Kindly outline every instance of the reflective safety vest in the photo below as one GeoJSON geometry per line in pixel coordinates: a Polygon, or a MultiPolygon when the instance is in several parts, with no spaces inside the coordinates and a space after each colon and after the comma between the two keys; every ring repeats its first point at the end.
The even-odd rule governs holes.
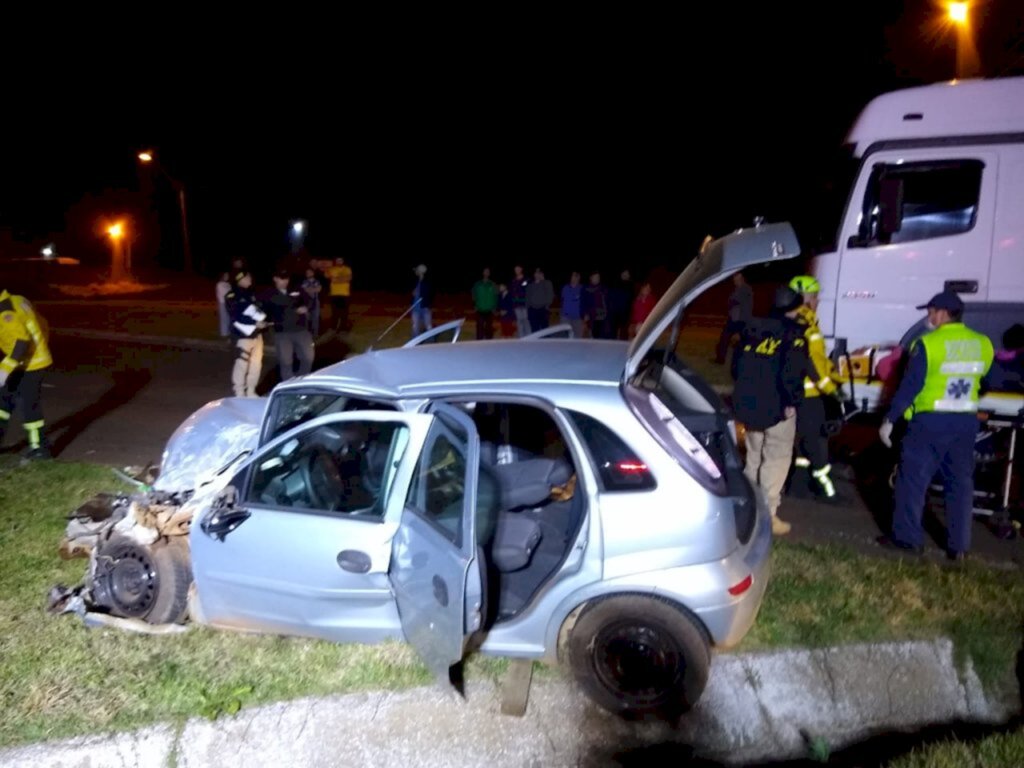
{"type": "Polygon", "coordinates": [[[988,337],[957,322],[945,324],[917,339],[914,344],[922,344],[926,355],[927,371],[924,385],[905,414],[907,420],[917,413],[935,412],[958,413],[972,413],[977,411],[980,381],[990,368],[993,358],[993,345],[988,337]]]}
{"type": "Polygon", "coordinates": [[[0,369],[9,374],[21,366],[30,372],[47,367],[53,362],[48,346],[44,324],[31,305],[24,297],[10,294],[4,290],[0,292],[0,361],[0,369]]]}
{"type": "Polygon", "coordinates": [[[809,307],[805,305],[798,307],[796,321],[804,327],[804,334],[807,344],[807,353],[811,363],[811,375],[806,378],[804,384],[804,397],[816,397],[822,394],[833,394],[837,389],[837,385],[834,379],[835,373],[834,367],[826,352],[824,337],[819,328],[816,313],[809,307]]]}

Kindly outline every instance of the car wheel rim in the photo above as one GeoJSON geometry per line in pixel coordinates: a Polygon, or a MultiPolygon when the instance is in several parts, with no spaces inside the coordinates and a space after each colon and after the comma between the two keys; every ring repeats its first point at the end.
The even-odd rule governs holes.
{"type": "Polygon", "coordinates": [[[594,670],[601,684],[626,704],[648,706],[663,703],[676,689],[685,669],[685,660],[677,644],[670,634],[657,626],[628,624],[621,624],[607,628],[598,635],[593,646],[594,670]]]}
{"type": "Polygon", "coordinates": [[[157,572],[147,553],[140,549],[133,548],[122,553],[113,566],[110,576],[110,585],[111,595],[118,608],[127,615],[137,617],[145,616],[152,607],[157,595],[157,572]]]}

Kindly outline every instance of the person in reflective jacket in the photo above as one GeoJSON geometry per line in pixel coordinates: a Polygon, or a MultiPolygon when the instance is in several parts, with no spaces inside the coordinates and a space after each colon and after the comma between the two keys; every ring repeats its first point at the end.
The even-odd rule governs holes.
{"type": "Polygon", "coordinates": [[[891,534],[879,537],[878,542],[883,547],[919,553],[923,551],[922,517],[928,488],[937,471],[941,476],[944,488],[947,535],[946,552],[951,561],[962,560],[969,549],[973,501],[974,447],[979,427],[977,418],[979,387],[993,360],[993,345],[988,337],[969,328],[961,322],[964,306],[956,293],[944,291],[917,309],[927,309],[930,330],[910,345],[907,369],[879,431],[882,442],[890,448],[894,424],[904,418],[908,422],[906,434],[902,441],[895,485],[895,501],[891,534]]]}
{"type": "Polygon", "coordinates": [[[828,437],[825,431],[826,419],[826,409],[823,398],[828,397],[841,398],[841,393],[835,380],[835,369],[826,352],[824,337],[819,328],[816,312],[820,289],[819,283],[813,276],[803,275],[793,278],[788,286],[802,296],[803,304],[797,311],[796,320],[803,328],[810,365],[809,372],[804,382],[804,397],[798,409],[797,418],[797,453],[794,465],[799,470],[809,472],[813,490],[826,499],[834,499],[837,494],[831,476],[831,466],[829,459],[828,437]]]}
{"type": "Polygon", "coordinates": [[[43,433],[44,422],[41,405],[41,392],[43,373],[52,363],[43,323],[30,303],[24,297],[10,294],[5,290],[0,290],[0,374],[0,444],[2,444],[8,424],[16,407],[21,404],[23,425],[28,437],[28,449],[24,456],[29,459],[49,459],[51,454],[43,433]]]}

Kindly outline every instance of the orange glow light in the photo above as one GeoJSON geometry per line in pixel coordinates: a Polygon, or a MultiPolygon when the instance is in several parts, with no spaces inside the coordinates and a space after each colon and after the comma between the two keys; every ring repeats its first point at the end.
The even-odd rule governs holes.
{"type": "Polygon", "coordinates": [[[949,17],[954,23],[962,25],[967,23],[969,2],[951,2],[948,7],[949,17]]]}

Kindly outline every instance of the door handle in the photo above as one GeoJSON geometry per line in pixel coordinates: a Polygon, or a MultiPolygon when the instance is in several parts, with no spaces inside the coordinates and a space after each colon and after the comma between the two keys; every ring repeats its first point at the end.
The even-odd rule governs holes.
{"type": "Polygon", "coordinates": [[[944,286],[944,290],[959,293],[966,293],[973,294],[978,293],[979,285],[977,280],[963,279],[946,280],[944,286]]]}
{"type": "Polygon", "coordinates": [[[442,607],[447,607],[449,600],[448,588],[444,580],[438,575],[434,575],[432,581],[434,597],[442,607]]]}
{"type": "Polygon", "coordinates": [[[365,552],[354,550],[343,550],[337,554],[337,563],[343,570],[361,574],[369,572],[371,565],[371,558],[365,552]]]}

